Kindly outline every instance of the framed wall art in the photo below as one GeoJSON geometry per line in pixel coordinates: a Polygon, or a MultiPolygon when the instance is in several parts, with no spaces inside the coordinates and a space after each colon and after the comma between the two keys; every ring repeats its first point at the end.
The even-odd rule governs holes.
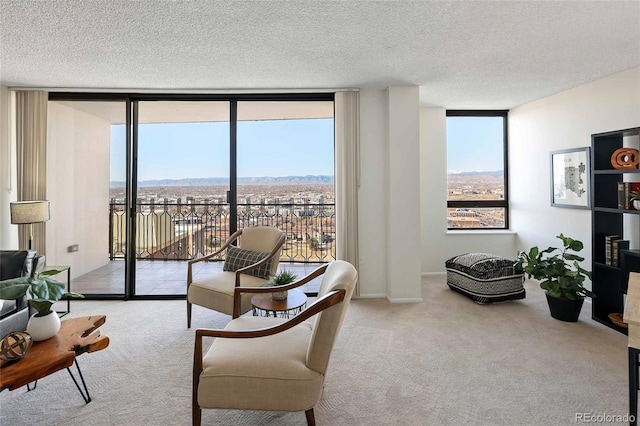
{"type": "Polygon", "coordinates": [[[590,147],[578,148],[550,152],[551,190],[551,206],[558,207],[585,209],[590,209],[590,147]]]}

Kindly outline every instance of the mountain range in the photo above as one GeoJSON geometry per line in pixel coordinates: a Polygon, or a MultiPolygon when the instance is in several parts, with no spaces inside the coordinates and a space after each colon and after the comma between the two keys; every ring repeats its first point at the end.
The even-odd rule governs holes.
{"type": "MultiPolygon", "coordinates": [[[[288,185],[311,184],[333,184],[334,180],[334,176],[324,175],[306,175],[308,176],[262,177],[242,177],[238,178],[238,184],[243,185],[288,185]]],[[[139,181],[138,186],[203,186],[229,185],[229,178],[219,177],[210,177],[208,178],[193,178],[152,180],[139,181]]],[[[111,187],[125,187],[125,181],[110,181],[111,187]]]]}
{"type": "MultiPolygon", "coordinates": [[[[289,185],[312,184],[334,184],[334,177],[327,175],[307,175],[305,176],[294,176],[272,177],[267,176],[259,177],[242,177],[238,178],[238,184],[243,185],[289,185]]],[[[221,177],[209,177],[207,178],[160,179],[139,181],[138,186],[142,187],[153,186],[204,186],[229,185],[229,178],[221,177]]],[[[449,173],[449,175],[462,176],[487,175],[494,176],[503,176],[503,171],[500,170],[496,171],[470,171],[454,173],[449,173]]],[[[110,181],[111,187],[125,187],[125,181],[110,181]]]]}
{"type": "Polygon", "coordinates": [[[505,173],[501,170],[496,170],[498,171],[476,171],[454,172],[449,172],[448,175],[463,176],[487,175],[492,176],[501,176],[505,173]]]}

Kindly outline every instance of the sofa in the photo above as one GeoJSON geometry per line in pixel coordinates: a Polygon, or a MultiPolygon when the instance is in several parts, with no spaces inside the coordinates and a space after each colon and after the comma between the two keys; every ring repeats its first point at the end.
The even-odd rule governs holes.
{"type": "MultiPolygon", "coordinates": [[[[35,250],[0,250],[0,280],[4,280],[24,276],[33,276],[44,269],[45,256],[36,254],[35,250]]],[[[12,331],[21,330],[25,330],[29,319],[30,313],[26,296],[17,300],[3,300],[0,309],[0,339],[12,331]]]]}

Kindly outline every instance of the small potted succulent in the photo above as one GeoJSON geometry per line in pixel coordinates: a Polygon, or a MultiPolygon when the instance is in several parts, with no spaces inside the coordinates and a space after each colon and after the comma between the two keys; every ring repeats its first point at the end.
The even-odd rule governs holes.
{"type": "MultiPolygon", "coordinates": [[[[298,275],[296,275],[284,269],[272,277],[267,281],[266,286],[283,286],[291,283],[295,281],[298,275]]],[[[272,293],[272,300],[286,300],[288,294],[287,289],[283,291],[276,291],[272,293]]]]}
{"type": "Polygon", "coordinates": [[[577,322],[582,306],[585,297],[595,297],[594,293],[584,287],[584,281],[592,276],[591,272],[583,268],[580,264],[585,258],[569,252],[580,252],[583,248],[583,243],[561,234],[556,238],[562,239],[563,248],[550,247],[544,250],[534,247],[527,251],[518,252],[517,260],[514,266],[516,271],[525,273],[528,278],[533,278],[540,281],[540,287],[546,291],[546,296],[552,318],[570,322],[577,322]]]}
{"type": "Polygon", "coordinates": [[[0,281],[0,299],[15,300],[27,295],[29,306],[37,312],[31,317],[27,326],[27,331],[35,341],[45,340],[55,335],[60,327],[60,319],[56,312],[52,310],[52,305],[64,296],[79,298],[85,297],[79,293],[65,292],[65,284],[49,277],[62,273],[58,270],[52,269],[37,273],[35,276],[26,276],[0,281]]]}

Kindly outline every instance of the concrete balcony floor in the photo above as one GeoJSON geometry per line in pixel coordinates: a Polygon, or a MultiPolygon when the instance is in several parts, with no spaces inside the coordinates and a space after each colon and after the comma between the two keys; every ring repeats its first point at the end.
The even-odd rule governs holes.
{"type": "MultiPolygon", "coordinates": [[[[186,295],[187,261],[139,260],[136,264],[136,295],[143,296],[173,295],[175,296],[186,295]]],[[[125,262],[121,260],[113,260],[104,266],[81,276],[72,279],[70,290],[86,295],[124,294],[125,270],[125,262]]],[[[217,261],[215,262],[201,262],[195,265],[193,271],[195,280],[222,271],[223,262],[217,261]]],[[[299,279],[310,273],[322,264],[280,262],[279,270],[285,269],[296,274],[299,279]]],[[[308,293],[317,293],[321,282],[321,276],[300,287],[301,291],[308,293]]],[[[57,280],[63,277],[56,277],[57,280]]]]}

